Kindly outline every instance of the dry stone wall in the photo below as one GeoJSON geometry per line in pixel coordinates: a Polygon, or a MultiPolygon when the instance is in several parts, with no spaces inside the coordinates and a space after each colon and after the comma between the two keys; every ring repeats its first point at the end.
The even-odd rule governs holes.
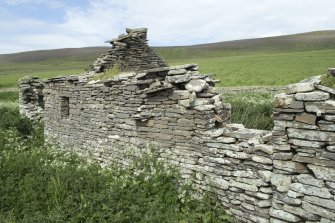
{"type": "MultiPolygon", "coordinates": [[[[183,178],[191,183],[199,193],[210,190],[217,194],[222,203],[238,222],[280,223],[284,222],[315,222],[330,223],[335,221],[335,89],[320,85],[320,77],[315,77],[297,84],[288,86],[285,93],[277,94],[274,98],[274,126],[273,131],[249,129],[240,124],[229,124],[231,108],[230,104],[224,103],[214,87],[216,82],[210,75],[203,75],[198,72],[198,66],[193,64],[169,67],[147,54],[141,59],[137,53],[127,51],[136,51],[138,45],[144,46],[144,30],[128,30],[128,35],[115,40],[110,60],[100,59],[94,65],[95,71],[84,75],[52,78],[44,81],[33,78],[26,78],[20,81],[20,113],[34,120],[44,119],[45,139],[58,143],[62,148],[71,150],[81,155],[99,162],[104,165],[111,163],[127,166],[134,160],[147,153],[154,153],[157,158],[179,168],[183,178]],[[117,76],[104,81],[90,80],[92,76],[122,59],[131,61],[131,72],[122,72],[117,76]],[[130,47],[133,43],[134,49],[130,47]]],[[[330,75],[335,74],[331,69],[330,75]]]]}
{"type": "Polygon", "coordinates": [[[334,198],[335,186],[335,110],[334,89],[320,85],[320,77],[315,77],[306,82],[288,86],[287,93],[279,94],[275,96],[274,105],[275,107],[274,118],[275,125],[273,131],[273,174],[271,182],[275,188],[272,206],[270,210],[270,215],[272,219],[280,219],[291,222],[335,222],[335,202],[334,198]]]}
{"type": "Polygon", "coordinates": [[[167,66],[163,59],[158,56],[147,44],[147,28],[131,29],[127,28],[126,30],[127,34],[123,34],[116,38],[106,42],[112,43],[112,49],[105,54],[101,55],[93,64],[92,69],[95,72],[102,72],[107,69],[117,65],[121,71],[138,70],[148,69],[167,66]]]}
{"type": "Polygon", "coordinates": [[[19,96],[20,114],[21,116],[25,116],[32,120],[38,121],[42,119],[43,118],[44,106],[43,83],[38,79],[40,78],[32,77],[25,77],[27,78],[22,78],[19,82],[19,96]]]}

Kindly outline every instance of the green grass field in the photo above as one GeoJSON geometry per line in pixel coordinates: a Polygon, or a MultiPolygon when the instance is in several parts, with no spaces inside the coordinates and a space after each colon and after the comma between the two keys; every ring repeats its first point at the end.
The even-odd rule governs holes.
{"type": "Polygon", "coordinates": [[[33,62],[6,62],[0,61],[0,87],[12,87],[17,85],[17,81],[21,78],[25,76],[37,76],[41,78],[47,78],[62,75],[78,74],[84,72],[88,67],[90,63],[86,60],[80,60],[76,58],[54,58],[56,59],[51,59],[33,62]]]}
{"type": "MultiPolygon", "coordinates": [[[[201,73],[213,73],[222,82],[217,85],[226,87],[235,86],[263,86],[284,85],[296,82],[311,76],[325,73],[328,67],[335,67],[335,31],[321,31],[294,35],[216,43],[182,47],[158,47],[154,49],[171,65],[190,63],[195,63],[199,64],[201,73]]],[[[70,49],[64,49],[45,51],[36,51],[5,55],[0,55],[0,88],[16,86],[19,78],[29,75],[45,78],[62,75],[77,74],[84,72],[100,53],[108,50],[108,48],[92,48],[70,49]]]]}
{"type": "Polygon", "coordinates": [[[224,56],[208,58],[186,59],[179,59],[167,58],[168,62],[173,65],[187,63],[195,63],[199,64],[201,73],[211,73],[216,74],[216,79],[222,80],[218,85],[224,87],[239,86],[279,86],[297,82],[308,77],[326,73],[328,67],[335,66],[335,49],[325,50],[298,52],[276,53],[269,53],[257,52],[252,54],[224,56]]]}

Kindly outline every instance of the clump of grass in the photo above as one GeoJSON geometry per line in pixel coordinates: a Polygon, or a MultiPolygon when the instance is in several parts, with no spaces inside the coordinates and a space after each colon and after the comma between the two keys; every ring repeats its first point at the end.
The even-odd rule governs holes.
{"type": "Polygon", "coordinates": [[[324,74],[326,75],[322,75],[321,79],[321,83],[323,86],[332,87],[330,88],[335,88],[335,77],[328,74],[324,74]]]}
{"type": "Polygon", "coordinates": [[[232,107],[231,122],[234,123],[239,123],[244,125],[245,127],[250,128],[267,130],[271,130],[273,127],[273,120],[271,116],[273,112],[273,108],[272,103],[273,95],[269,93],[238,93],[236,94],[231,93],[223,95],[224,101],[230,103],[232,107]]]}
{"type": "Polygon", "coordinates": [[[116,75],[120,74],[121,70],[121,64],[118,62],[116,63],[111,67],[107,69],[101,74],[93,77],[93,80],[106,80],[116,76],[116,75]]]}
{"type": "Polygon", "coordinates": [[[177,171],[165,167],[153,157],[148,156],[135,163],[132,169],[120,169],[116,167],[102,168],[96,163],[89,163],[74,154],[56,151],[52,146],[45,146],[43,140],[43,133],[38,125],[33,127],[32,131],[25,133],[19,131],[17,122],[24,123],[19,117],[17,108],[3,105],[0,112],[0,168],[0,222],[135,222],[228,222],[232,219],[225,214],[221,204],[216,198],[209,194],[200,201],[193,199],[187,186],[181,186],[177,183],[180,179],[177,171]]]}
{"type": "Polygon", "coordinates": [[[1,92],[0,90],[0,101],[6,102],[9,101],[14,102],[18,100],[19,98],[18,91],[3,91],[1,92]]]}

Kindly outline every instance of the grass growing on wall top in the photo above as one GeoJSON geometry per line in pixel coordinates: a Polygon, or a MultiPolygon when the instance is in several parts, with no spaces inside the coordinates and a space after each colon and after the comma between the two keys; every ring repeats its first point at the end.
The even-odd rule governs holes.
{"type": "Polygon", "coordinates": [[[148,157],[137,163],[132,170],[121,170],[117,168],[103,169],[97,163],[89,164],[74,154],[56,151],[51,147],[44,145],[42,128],[38,126],[32,127],[29,120],[20,118],[18,114],[18,107],[12,106],[13,103],[0,103],[0,217],[0,222],[122,222],[181,222],[185,223],[202,222],[230,222],[231,218],[226,215],[222,207],[216,198],[209,195],[200,201],[193,199],[188,192],[188,187],[178,186],[179,175],[175,170],[166,168],[155,159],[148,157]]]}

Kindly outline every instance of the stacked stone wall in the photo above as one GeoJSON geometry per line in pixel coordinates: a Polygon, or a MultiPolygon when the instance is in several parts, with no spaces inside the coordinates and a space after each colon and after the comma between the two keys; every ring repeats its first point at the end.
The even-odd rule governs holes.
{"type": "Polygon", "coordinates": [[[95,72],[99,73],[104,71],[115,66],[122,71],[135,71],[160,67],[164,67],[168,66],[166,62],[154,52],[154,50],[148,46],[147,41],[147,28],[142,28],[140,29],[127,29],[127,34],[121,34],[118,38],[107,41],[112,44],[111,50],[106,53],[102,55],[93,63],[92,70],[95,72]]]}
{"type": "MultiPolygon", "coordinates": [[[[44,133],[47,140],[55,142],[65,149],[69,149],[102,165],[115,164],[126,166],[144,154],[153,152],[157,158],[178,168],[185,180],[190,181],[198,192],[211,191],[215,192],[228,212],[232,214],[238,222],[280,223],[284,222],[315,222],[330,223],[335,221],[335,90],[321,85],[320,76],[287,87],[285,93],[277,94],[274,98],[274,127],[272,131],[249,129],[240,124],[229,124],[231,108],[229,104],[223,102],[220,95],[214,87],[216,82],[210,75],[203,75],[198,72],[198,66],[193,64],[169,67],[147,47],[146,40],[146,29],[129,30],[128,34],[111,41],[113,49],[94,63],[93,71],[83,75],[66,77],[57,77],[42,81],[35,78],[25,78],[20,81],[20,114],[34,120],[44,119],[44,133]],[[89,80],[93,76],[116,64],[120,64],[122,73],[107,80],[89,80]]],[[[329,74],[334,76],[335,69],[331,69],[329,74]]]]}

